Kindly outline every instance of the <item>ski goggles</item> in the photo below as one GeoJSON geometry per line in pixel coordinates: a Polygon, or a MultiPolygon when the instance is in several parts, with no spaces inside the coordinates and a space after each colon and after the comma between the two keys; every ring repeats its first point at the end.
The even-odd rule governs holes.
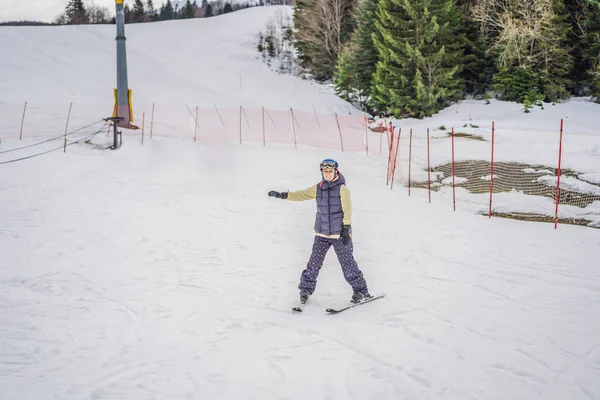
{"type": "Polygon", "coordinates": [[[337,166],[335,162],[331,161],[325,161],[320,164],[320,168],[321,170],[328,169],[335,169],[337,166]]]}

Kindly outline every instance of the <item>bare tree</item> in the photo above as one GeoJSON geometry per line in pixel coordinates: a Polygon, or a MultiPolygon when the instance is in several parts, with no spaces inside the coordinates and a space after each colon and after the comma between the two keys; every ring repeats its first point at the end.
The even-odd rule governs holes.
{"type": "Polygon", "coordinates": [[[87,12],[90,24],[98,24],[107,23],[109,20],[111,15],[110,11],[108,7],[96,6],[97,5],[92,5],[87,7],[87,12]]]}
{"type": "Polygon", "coordinates": [[[472,18],[481,24],[481,31],[490,46],[490,50],[498,52],[498,62],[500,67],[532,65],[543,65],[547,67],[557,60],[558,54],[557,50],[561,49],[561,27],[558,23],[552,0],[480,0],[470,8],[472,18]]]}
{"type": "Polygon", "coordinates": [[[68,24],[68,18],[65,12],[62,12],[57,16],[53,22],[58,25],[64,25],[68,24]]]}
{"type": "Polygon", "coordinates": [[[355,2],[351,0],[306,0],[302,10],[296,13],[294,24],[298,28],[295,32],[295,37],[302,53],[311,59],[311,67],[322,69],[325,76],[331,77],[338,58],[351,33],[350,27],[352,19],[352,13],[355,2]]]}
{"type": "Polygon", "coordinates": [[[211,1],[213,15],[217,15],[221,14],[224,8],[224,0],[217,0],[212,2],[211,1]]]}

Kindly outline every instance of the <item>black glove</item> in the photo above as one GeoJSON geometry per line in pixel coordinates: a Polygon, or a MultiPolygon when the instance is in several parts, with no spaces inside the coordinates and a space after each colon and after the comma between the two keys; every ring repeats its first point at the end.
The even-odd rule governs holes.
{"type": "Polygon", "coordinates": [[[350,225],[343,225],[342,230],[340,235],[341,237],[340,238],[342,242],[342,244],[346,245],[347,244],[350,242],[350,225]]]}
{"type": "Polygon", "coordinates": [[[273,191],[269,191],[268,195],[271,197],[274,197],[282,199],[287,199],[288,195],[288,192],[281,192],[273,191]]]}

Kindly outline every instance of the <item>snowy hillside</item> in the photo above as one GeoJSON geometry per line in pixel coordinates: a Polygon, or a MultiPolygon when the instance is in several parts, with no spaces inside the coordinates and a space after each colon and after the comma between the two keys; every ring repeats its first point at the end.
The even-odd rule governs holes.
{"type": "MultiPolygon", "coordinates": [[[[197,105],[201,107],[226,106],[265,107],[286,109],[290,107],[312,111],[311,102],[318,109],[334,107],[347,113],[352,109],[346,102],[335,97],[331,91],[309,81],[299,81],[291,76],[274,74],[259,58],[257,50],[258,34],[277,11],[291,13],[291,8],[284,6],[252,7],[215,18],[155,22],[150,24],[132,24],[126,26],[129,87],[133,90],[133,106],[138,108],[155,102],[166,105],[197,105]]],[[[21,104],[26,101],[41,103],[67,103],[71,101],[112,106],[112,91],[116,81],[115,60],[115,26],[102,26],[18,27],[1,27],[0,32],[0,52],[11,57],[2,57],[0,81],[0,101],[21,104]]]]}
{"type": "MultiPolygon", "coordinates": [[[[600,268],[600,230],[585,227],[532,223],[477,215],[485,201],[459,187],[457,212],[453,212],[447,186],[434,193],[431,205],[423,188],[406,193],[408,149],[401,146],[397,182],[392,191],[385,183],[388,156],[384,136],[368,134],[369,153],[362,149],[364,136],[349,129],[361,113],[333,95],[329,88],[271,71],[258,57],[257,34],[280,7],[257,7],[213,18],[126,26],[129,73],[136,114],[149,116],[152,103],[157,104],[155,137],[141,139],[141,131],[126,132],[119,151],[102,150],[109,142],[102,123],[93,123],[111,111],[114,82],[114,27],[94,26],[0,28],[0,54],[12,54],[0,60],[0,398],[26,400],[145,399],[354,399],[363,400],[436,399],[587,400],[600,398],[600,268]],[[267,191],[303,189],[320,181],[319,160],[335,157],[352,193],[354,254],[373,294],[385,293],[387,297],[337,315],[327,315],[324,309],[346,303],[352,294],[332,249],[328,254],[315,293],[302,314],[293,314],[299,277],[307,262],[313,240],[314,202],[295,203],[267,197],[267,191]],[[261,143],[258,111],[268,106],[273,123],[267,145],[261,143]],[[68,105],[74,102],[68,132],[66,154],[62,148],[68,105]],[[191,113],[196,105],[202,108],[197,142],[191,113]],[[337,113],[345,133],[345,152],[338,148],[337,113]],[[19,137],[24,101],[28,101],[22,141],[19,137]],[[248,110],[248,121],[237,115],[241,104],[248,110]],[[216,105],[223,112],[224,127],[213,112],[216,105]],[[243,125],[244,143],[235,142],[243,125]],[[299,112],[290,120],[290,107],[299,112]]],[[[580,99],[524,114],[516,104],[464,101],[425,121],[397,121],[405,144],[408,130],[413,127],[413,180],[422,181],[427,160],[425,130],[431,128],[432,166],[446,163],[450,156],[450,128],[485,139],[456,138],[456,156],[459,161],[488,159],[491,121],[496,122],[497,160],[554,166],[559,120],[565,119],[565,164],[580,173],[567,178],[598,183],[600,148],[597,132],[600,108],[580,99]]],[[[596,219],[595,202],[584,211],[596,219]]]]}

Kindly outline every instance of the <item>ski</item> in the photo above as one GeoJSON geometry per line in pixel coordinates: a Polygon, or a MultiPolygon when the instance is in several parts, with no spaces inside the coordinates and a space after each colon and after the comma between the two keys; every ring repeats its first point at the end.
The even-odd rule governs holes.
{"type": "Polygon", "coordinates": [[[381,294],[375,295],[368,299],[364,300],[359,303],[351,303],[341,308],[336,309],[330,308],[326,309],[326,312],[330,314],[336,314],[357,306],[359,306],[373,301],[384,297],[386,295],[383,293],[381,294]]]}
{"type": "Polygon", "coordinates": [[[293,307],[292,310],[295,312],[303,312],[304,306],[305,308],[306,303],[299,303],[298,305],[293,307]]]}

